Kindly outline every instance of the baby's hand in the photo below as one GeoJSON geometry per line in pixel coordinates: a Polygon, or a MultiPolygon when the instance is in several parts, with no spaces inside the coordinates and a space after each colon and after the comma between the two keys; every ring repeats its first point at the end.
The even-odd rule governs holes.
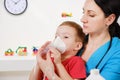
{"type": "Polygon", "coordinates": [[[51,55],[51,57],[55,58],[54,59],[54,63],[57,64],[61,63],[61,54],[56,48],[52,47],[49,48],[51,55]]]}

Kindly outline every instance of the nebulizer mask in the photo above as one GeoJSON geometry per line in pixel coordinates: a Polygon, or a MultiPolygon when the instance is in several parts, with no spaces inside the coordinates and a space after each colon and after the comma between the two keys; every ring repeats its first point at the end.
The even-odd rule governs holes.
{"type": "Polygon", "coordinates": [[[47,53],[49,47],[54,47],[55,48],[62,53],[64,53],[66,49],[66,46],[62,39],[58,36],[54,39],[56,40],[54,40],[47,46],[43,52],[43,53],[47,53]]]}
{"type": "Polygon", "coordinates": [[[106,80],[100,75],[99,70],[99,69],[91,69],[90,74],[85,80],[106,80]]]}

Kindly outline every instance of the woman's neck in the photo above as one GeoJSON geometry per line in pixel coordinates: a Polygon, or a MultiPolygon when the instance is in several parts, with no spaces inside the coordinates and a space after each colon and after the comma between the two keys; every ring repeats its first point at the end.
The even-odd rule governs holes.
{"type": "Polygon", "coordinates": [[[104,34],[96,35],[97,34],[93,35],[89,34],[88,38],[88,42],[85,47],[85,49],[82,55],[82,58],[85,59],[83,60],[87,62],[91,55],[101,46],[110,40],[110,37],[109,32],[108,34],[104,34]]]}
{"type": "Polygon", "coordinates": [[[88,46],[89,44],[92,45],[90,44],[95,45],[102,45],[108,41],[110,40],[110,36],[109,33],[105,33],[107,34],[96,34],[94,35],[90,34],[88,40],[88,46]]]}

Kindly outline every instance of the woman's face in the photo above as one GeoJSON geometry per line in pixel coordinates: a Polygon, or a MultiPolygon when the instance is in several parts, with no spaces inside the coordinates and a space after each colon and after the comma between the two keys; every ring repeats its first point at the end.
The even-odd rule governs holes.
{"type": "Polygon", "coordinates": [[[101,33],[107,29],[105,24],[106,20],[105,22],[106,19],[103,12],[99,6],[93,1],[95,0],[86,0],[86,1],[83,7],[83,15],[81,19],[81,21],[83,24],[83,32],[90,34],[97,34],[101,33]]]}

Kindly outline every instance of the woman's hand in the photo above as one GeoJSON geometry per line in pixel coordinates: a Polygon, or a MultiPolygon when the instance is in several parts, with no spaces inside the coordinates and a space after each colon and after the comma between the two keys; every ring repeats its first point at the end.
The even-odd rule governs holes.
{"type": "Polygon", "coordinates": [[[41,55],[42,58],[45,59],[46,59],[46,55],[48,50],[48,47],[51,42],[49,41],[48,41],[43,45],[42,45],[40,49],[39,49],[37,53],[38,55],[36,56],[41,55]]]}
{"type": "Polygon", "coordinates": [[[45,53],[43,53],[44,49],[47,47],[50,42],[46,42],[48,43],[44,43],[46,44],[44,45],[40,48],[36,57],[38,63],[40,68],[44,74],[45,75],[49,78],[47,79],[50,79],[51,80],[51,79],[53,76],[55,72],[54,71],[54,66],[50,56],[50,52],[49,51],[45,53]]]}

